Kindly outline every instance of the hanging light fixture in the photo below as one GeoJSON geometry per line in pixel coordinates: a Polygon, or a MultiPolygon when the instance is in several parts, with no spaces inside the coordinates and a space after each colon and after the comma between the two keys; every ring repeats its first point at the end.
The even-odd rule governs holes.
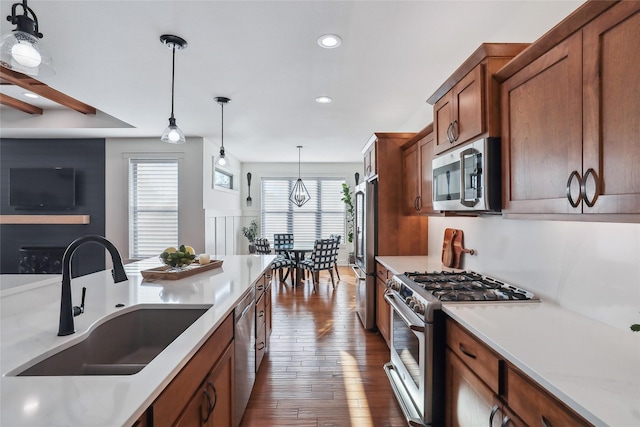
{"type": "Polygon", "coordinates": [[[46,48],[40,40],[43,38],[43,34],[39,32],[38,21],[37,17],[31,8],[27,7],[27,0],[23,0],[22,3],[13,3],[11,15],[7,16],[7,20],[17,26],[13,31],[3,36],[0,45],[0,65],[6,68],[25,74],[33,76],[49,76],[55,74],[52,59],[46,48]],[[18,6],[22,6],[23,14],[18,15],[16,10],[18,6]]]}
{"type": "Polygon", "coordinates": [[[228,162],[225,155],[224,142],[224,105],[231,101],[226,97],[214,97],[215,101],[221,105],[221,146],[217,163],[220,166],[226,166],[228,162]]]}
{"type": "Polygon", "coordinates": [[[297,146],[299,153],[299,177],[294,186],[290,194],[289,199],[294,204],[299,207],[303,206],[310,198],[309,193],[300,177],[300,150],[303,146],[297,146]]]}
{"type": "Polygon", "coordinates": [[[171,100],[171,116],[169,119],[169,126],[166,128],[161,137],[161,141],[164,142],[174,144],[184,144],[186,141],[184,134],[180,128],[176,124],[176,120],[174,116],[174,91],[175,69],[175,53],[176,49],[180,50],[187,47],[187,42],[180,37],[173,35],[165,35],[160,36],[161,42],[171,49],[173,58],[172,63],[172,77],[171,100]]]}

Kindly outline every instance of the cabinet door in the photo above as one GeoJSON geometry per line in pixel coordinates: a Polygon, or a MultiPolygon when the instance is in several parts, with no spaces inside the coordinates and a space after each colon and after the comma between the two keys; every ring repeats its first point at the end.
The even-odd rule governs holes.
{"type": "Polygon", "coordinates": [[[376,323],[380,333],[389,347],[390,342],[390,306],[384,298],[384,294],[386,289],[386,282],[378,276],[376,279],[376,323]]]}
{"type": "Polygon", "coordinates": [[[453,141],[450,134],[451,128],[454,120],[453,95],[453,89],[452,89],[434,104],[434,130],[436,142],[435,150],[436,154],[442,153],[452,147],[453,141]]]}
{"type": "Polygon", "coordinates": [[[580,206],[573,208],[566,193],[569,182],[573,200],[578,200],[579,188],[582,166],[582,79],[581,34],[576,33],[501,84],[503,179],[503,211],[507,213],[580,213],[580,206]]]}
{"type": "Polygon", "coordinates": [[[418,205],[422,214],[434,213],[432,196],[433,190],[432,162],[434,154],[435,142],[434,132],[431,132],[421,139],[418,144],[419,178],[418,176],[419,186],[419,200],[418,205]]]}
{"type": "Polygon", "coordinates": [[[177,427],[205,426],[228,427],[233,426],[233,408],[232,403],[233,391],[233,358],[234,346],[233,341],[216,363],[211,372],[191,399],[175,425],[177,427]]]}
{"type": "Polygon", "coordinates": [[[584,213],[614,213],[635,214],[640,213],[640,78],[640,2],[622,2],[605,12],[583,28],[584,94],[584,176],[586,193],[582,208],[584,213]]]}
{"type": "Polygon", "coordinates": [[[483,133],[483,73],[484,68],[481,63],[462,79],[456,85],[453,89],[453,99],[454,117],[452,128],[452,133],[455,139],[454,146],[462,144],[483,133]]]}
{"type": "Polygon", "coordinates": [[[447,426],[500,426],[503,419],[502,406],[496,395],[453,353],[447,349],[446,354],[446,385],[445,414],[447,426]]]}
{"type": "Polygon", "coordinates": [[[419,174],[418,151],[418,142],[403,150],[403,212],[408,215],[419,213],[419,182],[420,178],[419,174]]]}

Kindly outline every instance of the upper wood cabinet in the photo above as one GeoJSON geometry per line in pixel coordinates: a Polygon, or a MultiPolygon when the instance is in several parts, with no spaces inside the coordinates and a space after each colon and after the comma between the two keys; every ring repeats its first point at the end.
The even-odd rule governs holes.
{"type": "MultiPolygon", "coordinates": [[[[503,170],[503,214],[613,214],[602,219],[638,221],[640,212],[640,180],[637,173],[640,162],[640,59],[640,1],[588,2],[496,74],[501,83],[503,170]]],[[[572,216],[576,219],[591,219],[589,215],[572,216]]]]}
{"type": "Polygon", "coordinates": [[[426,255],[428,247],[428,226],[426,217],[403,215],[403,147],[408,146],[408,141],[415,137],[417,133],[375,133],[369,140],[362,151],[365,155],[374,147],[375,154],[376,174],[369,177],[377,182],[377,255],[383,256],[388,255],[398,256],[407,255],[426,255]]]}
{"type": "Polygon", "coordinates": [[[529,45],[528,44],[516,43],[485,43],[480,46],[428,100],[434,107],[434,119],[433,128],[435,135],[435,154],[439,154],[456,146],[481,136],[499,136],[500,128],[499,93],[499,86],[493,79],[493,74],[529,45]]]}
{"type": "Polygon", "coordinates": [[[406,215],[425,215],[439,213],[439,211],[434,211],[432,203],[432,162],[434,154],[435,140],[432,123],[422,130],[413,138],[408,142],[403,151],[403,210],[406,215]]]}

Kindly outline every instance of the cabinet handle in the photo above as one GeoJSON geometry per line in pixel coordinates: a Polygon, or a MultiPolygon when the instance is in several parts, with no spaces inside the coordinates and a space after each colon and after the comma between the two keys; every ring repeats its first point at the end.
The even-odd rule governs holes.
{"type": "Polygon", "coordinates": [[[578,196],[578,200],[574,201],[571,194],[571,184],[575,176],[580,184],[581,179],[579,174],[578,172],[574,170],[571,174],[567,182],[566,189],[566,195],[568,200],[572,207],[577,208],[580,203],[583,197],[582,191],[581,189],[578,196]]]}
{"type": "Polygon", "coordinates": [[[366,173],[368,177],[371,173],[371,165],[368,165],[366,169],[366,173]]]}
{"type": "Polygon", "coordinates": [[[201,423],[203,424],[207,422],[210,417],[212,410],[211,397],[207,390],[203,390],[203,394],[205,395],[207,400],[207,404],[206,415],[203,415],[201,410],[200,416],[201,414],[201,423]]]}
{"type": "Polygon", "coordinates": [[[495,404],[492,409],[489,419],[489,427],[492,427],[493,425],[493,420],[495,415],[498,411],[499,410],[499,406],[496,404],[495,404]]]}
{"type": "Polygon", "coordinates": [[[217,403],[217,391],[214,384],[210,381],[208,381],[207,386],[207,388],[211,388],[212,392],[213,390],[214,400],[210,408],[209,417],[213,412],[217,403]]]}
{"type": "Polygon", "coordinates": [[[262,292],[264,289],[264,285],[259,285],[256,287],[256,291],[258,292],[262,292]]]}
{"type": "Polygon", "coordinates": [[[544,415],[541,415],[541,419],[540,419],[542,427],[551,427],[552,425],[546,418],[544,415]]]}
{"type": "Polygon", "coordinates": [[[260,342],[260,344],[259,342],[256,348],[260,351],[264,349],[265,348],[265,344],[264,342],[260,342]]]}
{"type": "Polygon", "coordinates": [[[593,168],[589,168],[583,176],[581,184],[581,190],[585,204],[589,207],[593,207],[597,198],[599,193],[598,182],[597,176],[593,168]],[[588,199],[587,194],[586,186],[587,178],[591,175],[594,181],[595,187],[595,192],[593,198],[590,200],[588,199]]]}
{"type": "Polygon", "coordinates": [[[465,349],[462,343],[459,343],[459,350],[465,355],[473,359],[476,359],[477,356],[474,354],[465,349]]]}
{"type": "Polygon", "coordinates": [[[452,124],[452,136],[453,142],[457,141],[459,137],[459,133],[458,129],[459,129],[458,121],[457,120],[453,120],[455,121],[452,124]]]}
{"type": "Polygon", "coordinates": [[[502,421],[501,426],[501,427],[505,427],[509,425],[510,421],[510,419],[508,415],[505,415],[502,421]]]}
{"type": "Polygon", "coordinates": [[[453,137],[452,131],[453,123],[450,123],[448,127],[447,128],[447,139],[449,143],[453,143],[454,142],[453,137]]]}
{"type": "Polygon", "coordinates": [[[259,311],[258,316],[259,317],[263,317],[265,314],[264,310],[260,310],[262,311],[259,311]]]}
{"type": "Polygon", "coordinates": [[[416,203],[417,207],[418,208],[416,208],[419,213],[421,210],[421,196],[418,196],[417,199],[416,203]]]}

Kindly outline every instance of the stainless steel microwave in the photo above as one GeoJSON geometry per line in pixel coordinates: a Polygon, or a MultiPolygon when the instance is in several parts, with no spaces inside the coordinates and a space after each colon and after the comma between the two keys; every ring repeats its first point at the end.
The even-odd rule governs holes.
{"type": "Polygon", "coordinates": [[[460,146],[435,157],[432,162],[433,170],[433,204],[434,210],[449,211],[476,211],[497,212],[501,211],[501,152],[500,139],[495,137],[480,139],[460,146]]]}

